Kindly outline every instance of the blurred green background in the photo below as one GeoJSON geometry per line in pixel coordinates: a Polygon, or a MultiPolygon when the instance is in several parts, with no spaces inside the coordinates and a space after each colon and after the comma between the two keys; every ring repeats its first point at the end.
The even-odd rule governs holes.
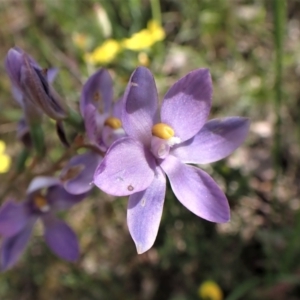
{"type": "MultiPolygon", "coordinates": [[[[209,68],[213,78],[214,94],[211,118],[234,115],[251,117],[251,131],[245,143],[226,160],[203,167],[220,185],[230,201],[232,219],[228,224],[217,225],[198,218],[183,207],[169,190],[157,239],[152,249],[141,255],[137,255],[134,244],[129,235],[126,223],[126,198],[114,199],[95,189],[90,197],[76,206],[64,216],[77,232],[81,247],[81,258],[76,264],[70,264],[56,258],[46,247],[43,241],[41,228],[37,228],[26,253],[13,269],[0,275],[0,299],[18,300],[79,299],[128,299],[148,300],[153,299],[186,300],[200,299],[198,292],[199,285],[206,280],[213,280],[220,286],[226,300],[251,299],[300,299],[300,192],[299,109],[300,99],[300,1],[268,0],[153,0],[81,0],[0,0],[0,59],[3,63],[8,49],[16,45],[29,53],[44,67],[54,66],[61,69],[54,85],[72,108],[77,109],[83,83],[98,67],[108,67],[115,83],[115,99],[123,93],[131,73],[139,64],[147,65],[155,75],[160,98],[174,82],[191,70],[201,67],[209,68]],[[85,54],[90,53],[109,38],[120,41],[145,28],[151,18],[161,23],[165,32],[165,39],[142,51],[123,50],[107,64],[86,64],[85,54]]],[[[10,196],[22,200],[28,183],[33,176],[46,170],[65,152],[55,133],[53,123],[45,118],[44,124],[48,153],[44,160],[31,171],[16,176],[11,171],[0,175],[0,194],[2,202],[10,196]]],[[[23,146],[16,140],[16,124],[22,112],[11,96],[9,80],[2,63],[0,67],[0,137],[7,145],[6,151],[12,158],[12,169],[23,146]]],[[[69,136],[73,135],[72,128],[67,128],[69,136]]],[[[28,165],[33,166],[29,158],[28,165]]]]}

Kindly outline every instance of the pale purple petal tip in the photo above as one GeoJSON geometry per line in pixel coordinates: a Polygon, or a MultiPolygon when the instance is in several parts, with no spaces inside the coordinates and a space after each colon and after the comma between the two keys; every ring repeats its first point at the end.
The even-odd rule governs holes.
{"type": "Polygon", "coordinates": [[[149,146],[152,135],[151,131],[154,124],[158,122],[158,97],[155,82],[152,74],[147,68],[139,67],[133,73],[130,79],[125,93],[123,99],[124,106],[122,114],[122,122],[125,132],[130,136],[149,146]]]}
{"type": "Polygon", "coordinates": [[[210,111],[212,100],[212,80],[208,69],[198,69],[189,73],[174,84],[165,95],[161,109],[161,121],[167,124],[173,128],[175,132],[175,136],[179,137],[181,141],[185,141],[191,138],[202,128],[208,117],[210,111]]]}
{"type": "Polygon", "coordinates": [[[40,189],[49,187],[55,185],[59,185],[60,183],[59,179],[55,178],[56,177],[44,176],[38,176],[33,179],[29,185],[29,186],[26,193],[29,194],[34,192],[40,189]]]}
{"type": "Polygon", "coordinates": [[[167,159],[164,160],[161,166],[168,176],[173,191],[175,195],[182,204],[192,212],[198,216],[209,221],[219,223],[224,223],[230,221],[230,210],[228,202],[224,194],[212,178],[206,173],[198,168],[186,165],[182,163],[176,158],[170,155],[167,159]]]}
{"type": "Polygon", "coordinates": [[[112,195],[119,196],[126,196],[146,189],[151,183],[154,177],[155,162],[153,156],[138,142],[130,138],[126,137],[118,140],[112,144],[106,155],[96,170],[94,180],[95,185],[105,192],[112,195]]]}
{"type": "Polygon", "coordinates": [[[129,230],[137,249],[138,254],[142,254],[151,248],[155,240],[157,235],[162,214],[166,188],[166,180],[165,175],[159,167],[157,167],[154,179],[149,187],[144,191],[139,192],[132,195],[129,198],[127,213],[127,221],[129,230]]]}
{"type": "Polygon", "coordinates": [[[13,84],[14,85],[18,88],[20,88],[20,73],[21,65],[23,61],[22,54],[18,49],[11,48],[8,52],[6,57],[5,60],[5,67],[8,74],[13,84]]]}
{"type": "Polygon", "coordinates": [[[44,217],[43,220],[45,228],[45,232],[44,234],[45,240],[50,249],[58,256],[65,260],[73,262],[77,260],[79,256],[79,246],[78,241],[76,235],[70,227],[64,222],[54,218],[45,219],[44,217]]]}
{"type": "Polygon", "coordinates": [[[249,129],[250,122],[249,119],[241,117],[230,117],[226,118],[209,120],[195,137],[171,149],[171,153],[185,163],[205,164],[217,161],[224,158],[230,154],[243,143],[247,136],[249,129]]]}

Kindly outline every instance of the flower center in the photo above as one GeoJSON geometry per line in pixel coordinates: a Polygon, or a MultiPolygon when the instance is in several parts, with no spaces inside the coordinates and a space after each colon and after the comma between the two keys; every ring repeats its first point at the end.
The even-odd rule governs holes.
{"type": "Polygon", "coordinates": [[[60,179],[63,183],[71,179],[72,179],[76,178],[85,167],[83,164],[79,164],[68,168],[66,171],[61,174],[60,179]]]}
{"type": "Polygon", "coordinates": [[[173,128],[166,124],[162,123],[156,123],[152,128],[152,134],[153,136],[151,142],[151,149],[153,154],[158,158],[165,159],[168,155],[171,147],[175,145],[176,144],[180,143],[180,138],[175,136],[175,132],[174,132],[173,128]]]}
{"type": "Polygon", "coordinates": [[[168,125],[163,123],[156,123],[152,128],[152,135],[162,139],[167,140],[173,137],[175,133],[174,134],[174,130],[168,125]]]}
{"type": "Polygon", "coordinates": [[[109,117],[105,120],[104,125],[111,127],[113,129],[118,129],[122,127],[122,123],[121,120],[115,117],[109,117]]]}
{"type": "Polygon", "coordinates": [[[50,207],[46,198],[43,196],[39,194],[37,195],[35,195],[33,199],[34,204],[36,208],[40,210],[42,212],[48,212],[50,209],[50,207]]]}

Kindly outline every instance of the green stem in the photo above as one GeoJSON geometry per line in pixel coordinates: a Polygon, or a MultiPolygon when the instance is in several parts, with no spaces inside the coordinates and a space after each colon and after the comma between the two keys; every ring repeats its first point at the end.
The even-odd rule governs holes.
{"type": "Polygon", "coordinates": [[[64,121],[72,126],[76,129],[83,133],[84,129],[84,126],[83,121],[79,114],[73,110],[70,110],[68,115],[66,119],[64,119],[64,121]]]}
{"type": "Polygon", "coordinates": [[[142,24],[141,25],[142,11],[142,7],[141,0],[130,0],[129,3],[129,7],[131,14],[132,17],[134,21],[132,25],[131,32],[133,32],[137,31],[141,28],[142,24]]]}
{"type": "Polygon", "coordinates": [[[45,153],[44,134],[42,129],[41,124],[39,124],[35,123],[30,125],[30,133],[32,140],[34,148],[38,156],[41,157],[45,154],[45,153]]]}
{"type": "Polygon", "coordinates": [[[24,171],[27,158],[28,158],[30,153],[29,149],[25,148],[23,148],[21,152],[17,158],[16,165],[16,172],[19,173],[23,171],[24,171]]]}
{"type": "Polygon", "coordinates": [[[161,13],[160,4],[160,0],[150,0],[152,14],[152,18],[157,21],[160,26],[162,22],[161,13]]]}
{"type": "Polygon", "coordinates": [[[276,173],[276,177],[277,179],[281,170],[281,122],[282,124],[281,115],[282,91],[282,70],[283,50],[284,28],[285,19],[286,11],[286,5],[285,0],[274,0],[274,33],[275,55],[275,75],[276,73],[275,82],[275,104],[274,102],[275,109],[276,119],[274,141],[273,156],[276,173]]]}

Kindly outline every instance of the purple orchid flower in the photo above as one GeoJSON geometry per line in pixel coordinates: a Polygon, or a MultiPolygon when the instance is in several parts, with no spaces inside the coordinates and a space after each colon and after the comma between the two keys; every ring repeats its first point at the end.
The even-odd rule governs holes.
{"type": "Polygon", "coordinates": [[[84,121],[89,143],[93,145],[95,151],[92,150],[85,153],[73,157],[63,169],[60,176],[61,181],[68,192],[74,194],[78,194],[89,191],[93,187],[92,183],[95,170],[101,161],[103,157],[101,153],[105,152],[112,143],[117,139],[124,136],[124,131],[121,126],[121,100],[113,104],[113,86],[112,79],[109,73],[106,69],[100,69],[87,80],[83,87],[80,103],[80,111],[84,121]]]}
{"type": "Polygon", "coordinates": [[[109,73],[106,69],[100,69],[88,79],[83,88],[80,104],[80,111],[83,118],[84,118],[86,131],[90,142],[97,146],[101,151],[106,151],[115,140],[126,135],[122,127],[121,118],[121,107],[122,103],[120,100],[114,103],[113,102],[113,84],[112,79],[109,73]]]}
{"type": "Polygon", "coordinates": [[[161,218],[166,190],[166,174],[168,177],[174,194],[183,205],[196,215],[210,221],[220,223],[230,221],[230,209],[225,195],[211,177],[205,172],[197,167],[186,165],[186,163],[203,164],[214,162],[227,156],[239,146],[246,138],[249,127],[249,119],[240,117],[232,117],[207,121],[211,107],[212,89],[211,75],[207,69],[198,69],[189,73],[174,84],[165,95],[159,115],[159,110],[157,92],[153,76],[149,70],[143,67],[138,67],[132,75],[123,98],[122,124],[127,136],[113,143],[95,172],[94,183],[105,192],[117,196],[123,196],[130,195],[127,214],[127,221],[130,233],[136,245],[137,253],[142,253],[151,248],[156,238],[161,218]]]}
{"type": "Polygon", "coordinates": [[[57,179],[52,177],[36,177],[31,183],[27,191],[26,199],[20,203],[11,200],[4,203],[0,209],[0,234],[4,237],[1,250],[1,265],[2,271],[9,269],[15,264],[25,249],[30,237],[34,225],[40,217],[45,229],[44,234],[45,240],[47,244],[54,253],[63,259],[69,261],[75,261],[79,256],[79,247],[76,235],[73,231],[67,224],[56,217],[55,213],[69,208],[83,199],[86,194],[76,195],[72,195],[65,191],[57,179]]]}
{"type": "Polygon", "coordinates": [[[55,120],[61,120],[65,118],[67,109],[63,101],[51,85],[52,82],[57,72],[57,69],[42,69],[35,60],[19,48],[16,47],[9,50],[5,60],[5,67],[12,83],[12,89],[14,96],[25,112],[28,121],[38,116],[43,112],[55,120]]]}

